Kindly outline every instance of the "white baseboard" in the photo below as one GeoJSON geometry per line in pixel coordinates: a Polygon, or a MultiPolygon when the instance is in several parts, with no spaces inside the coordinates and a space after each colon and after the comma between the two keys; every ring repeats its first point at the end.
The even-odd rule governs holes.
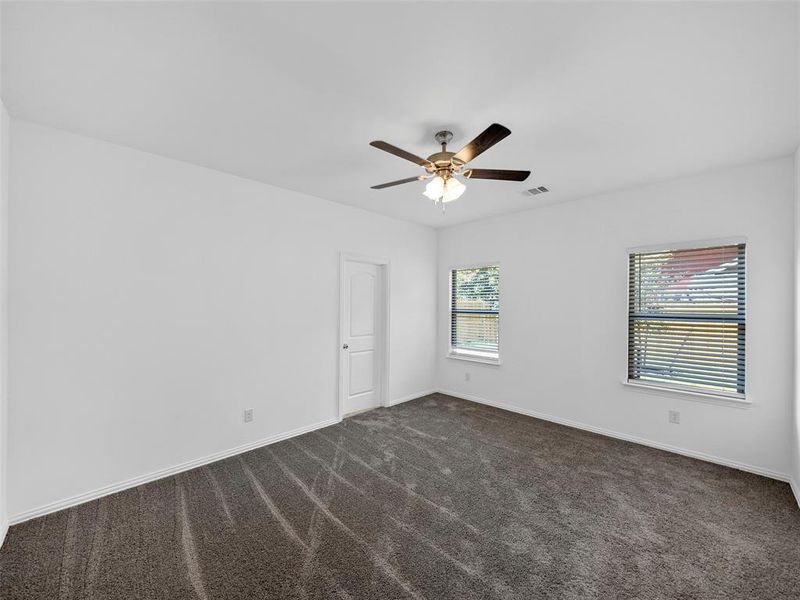
{"type": "Polygon", "coordinates": [[[424,391],[415,393],[397,399],[391,400],[388,404],[388,406],[392,406],[406,402],[429,395],[434,393],[438,390],[432,389],[424,391]]]}
{"type": "Polygon", "coordinates": [[[800,487],[793,477],[788,480],[792,490],[792,491],[799,507],[800,507],[800,487]]]}
{"type": "MultiPolygon", "coordinates": [[[[338,423],[340,419],[332,418],[314,424],[275,435],[133,478],[113,484],[22,512],[0,522],[0,547],[5,539],[9,526],[90,501],[146,483],[177,474],[204,465],[338,423]]],[[[800,486],[785,474],[677,447],[550,415],[484,399],[479,397],[449,390],[435,389],[416,393],[390,401],[389,407],[437,392],[477,403],[611,437],[738,469],[789,483],[800,506],[800,486]]]]}
{"type": "MultiPolygon", "coordinates": [[[[476,396],[448,390],[438,389],[439,393],[474,402],[563,425],[622,440],[721,465],[778,480],[791,483],[790,477],[786,474],[696,451],[690,450],[603,428],[551,415],[485,399],[476,396]]],[[[799,491],[795,489],[795,496],[800,499],[799,491]]]]}
{"type": "Polygon", "coordinates": [[[238,446],[196,459],[106,486],[13,515],[9,520],[11,526],[25,521],[87,502],[146,483],[167,477],[226,458],[326,427],[340,422],[339,418],[331,418],[312,425],[306,426],[238,446]]]}
{"type": "Polygon", "coordinates": [[[1,548],[6,538],[9,526],[8,518],[3,517],[0,523],[0,546],[1,548]]]}

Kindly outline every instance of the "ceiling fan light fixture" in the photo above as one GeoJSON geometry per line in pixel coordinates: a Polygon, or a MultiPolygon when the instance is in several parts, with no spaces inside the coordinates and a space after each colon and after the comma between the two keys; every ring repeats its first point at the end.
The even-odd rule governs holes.
{"type": "Polygon", "coordinates": [[[437,176],[430,180],[426,186],[423,194],[428,198],[434,201],[438,201],[442,197],[445,192],[445,182],[443,178],[437,175],[437,176]]]}
{"type": "Polygon", "coordinates": [[[444,193],[442,196],[442,202],[450,202],[456,200],[463,194],[466,189],[465,185],[455,177],[451,176],[447,181],[445,186],[444,193]]]}

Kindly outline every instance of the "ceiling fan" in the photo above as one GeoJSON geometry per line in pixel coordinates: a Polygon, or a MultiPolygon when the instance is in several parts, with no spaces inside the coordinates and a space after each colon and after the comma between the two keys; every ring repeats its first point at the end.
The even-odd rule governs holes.
{"type": "Polygon", "coordinates": [[[524,181],[530,175],[530,171],[464,168],[466,164],[508,136],[512,131],[495,122],[458,152],[447,152],[447,144],[452,140],[453,134],[449,131],[440,131],[435,134],[435,139],[442,147],[441,151],[432,154],[425,159],[383,141],[371,141],[370,145],[417,164],[425,169],[425,174],[372,186],[372,189],[382,189],[416,181],[430,179],[423,194],[437,204],[441,204],[444,211],[444,204],[457,199],[464,193],[466,187],[456,175],[469,179],[485,179],[515,181],[524,181]]]}

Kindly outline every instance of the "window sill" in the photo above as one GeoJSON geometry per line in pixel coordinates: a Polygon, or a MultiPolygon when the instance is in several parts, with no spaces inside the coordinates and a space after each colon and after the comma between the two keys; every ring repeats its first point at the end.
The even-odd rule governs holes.
{"type": "Polygon", "coordinates": [[[739,407],[744,408],[752,405],[751,401],[746,399],[745,395],[740,395],[691,390],[655,384],[634,382],[627,380],[622,380],[622,385],[658,395],[672,395],[683,396],[691,400],[739,407]]]}
{"type": "Polygon", "coordinates": [[[475,354],[456,352],[448,352],[447,358],[458,360],[488,364],[497,366],[501,364],[499,357],[493,357],[475,354]]]}

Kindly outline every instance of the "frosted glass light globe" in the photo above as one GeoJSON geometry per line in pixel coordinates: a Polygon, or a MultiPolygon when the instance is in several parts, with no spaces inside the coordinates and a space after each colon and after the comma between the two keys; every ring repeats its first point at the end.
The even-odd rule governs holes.
{"type": "Polygon", "coordinates": [[[443,196],[445,189],[445,182],[443,178],[439,176],[436,176],[427,184],[424,193],[425,196],[434,201],[439,200],[443,196]]]}
{"type": "Polygon", "coordinates": [[[464,193],[466,186],[453,176],[447,180],[442,198],[442,202],[450,202],[456,200],[464,193]]]}

